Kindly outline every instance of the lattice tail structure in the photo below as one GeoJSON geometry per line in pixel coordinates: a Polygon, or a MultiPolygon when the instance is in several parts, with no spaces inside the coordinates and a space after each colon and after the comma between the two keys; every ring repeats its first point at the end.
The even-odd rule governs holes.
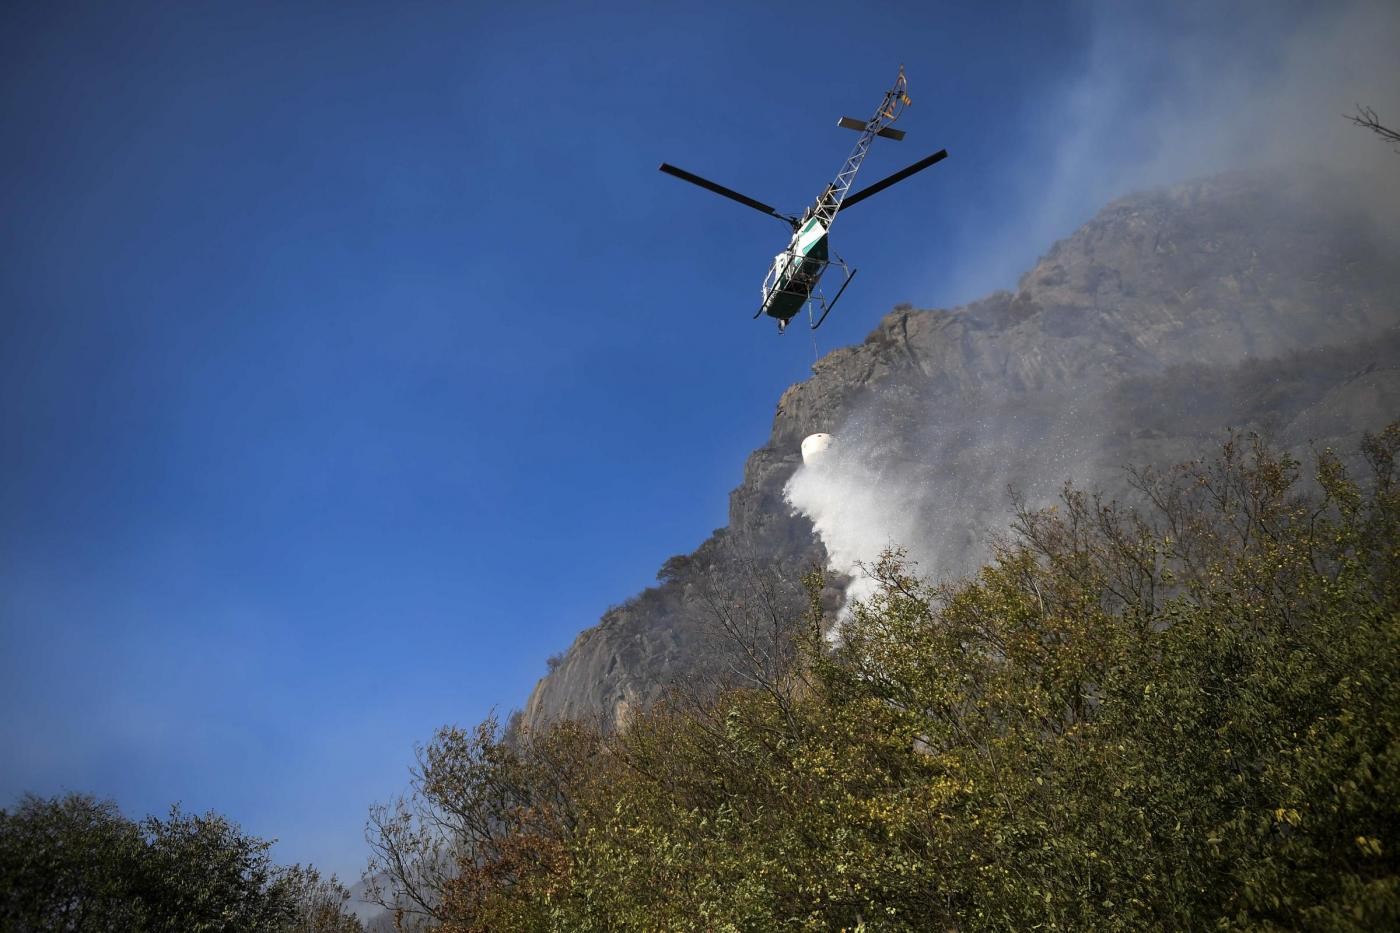
{"type": "Polygon", "coordinates": [[[883,134],[894,135],[886,129],[898,119],[904,108],[912,103],[906,91],[907,81],[901,64],[895,84],[888,90],[875,114],[866,122],[859,138],[835,179],[819,199],[814,214],[821,222],[828,231],[875,137],[883,134]]]}

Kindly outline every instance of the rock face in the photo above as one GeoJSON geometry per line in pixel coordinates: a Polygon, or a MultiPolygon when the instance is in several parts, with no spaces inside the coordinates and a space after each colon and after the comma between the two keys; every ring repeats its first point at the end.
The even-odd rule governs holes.
{"type": "Polygon", "coordinates": [[[1378,223],[1343,183],[1312,173],[1230,174],[1120,199],[1047,253],[1021,280],[1015,293],[1001,292],[952,311],[897,308],[859,345],[834,351],[815,364],[812,377],[783,393],[768,443],[748,457],[742,485],[731,494],[728,522],[692,554],[673,558],[660,569],[658,584],[611,611],[579,636],[561,661],[534,689],[522,717],[531,726],[559,717],[598,719],[613,727],[678,681],[715,677],[727,665],[725,644],[711,636],[717,601],[760,592],[774,612],[799,612],[805,598],[792,569],[824,564],[827,552],[807,518],[795,513],[783,490],[801,464],[801,439],[822,430],[858,439],[877,470],[901,477],[902,508],[939,542],[933,573],[954,574],[976,567],[986,531],[1007,525],[1006,485],[1042,494],[1067,480],[1112,486],[1122,464],[1176,461],[1207,453],[1228,427],[1263,430],[1299,451],[1311,443],[1351,449],[1360,435],[1400,415],[1400,217],[1378,223]]]}

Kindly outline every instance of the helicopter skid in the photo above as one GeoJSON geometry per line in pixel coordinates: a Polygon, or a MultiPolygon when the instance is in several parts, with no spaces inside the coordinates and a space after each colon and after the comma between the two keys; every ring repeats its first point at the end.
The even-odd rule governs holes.
{"type": "Polygon", "coordinates": [[[810,327],[813,331],[820,327],[858,271],[849,267],[839,257],[832,260],[822,259],[814,272],[800,276],[794,276],[780,286],[774,286],[766,289],[764,302],[754,314],[754,320],[766,313],[778,320],[780,334],[784,332],[788,323],[805,308],[808,312],[810,327]],[[843,281],[833,297],[829,301],[817,287],[817,281],[833,260],[839,266],[844,274],[843,281]]]}

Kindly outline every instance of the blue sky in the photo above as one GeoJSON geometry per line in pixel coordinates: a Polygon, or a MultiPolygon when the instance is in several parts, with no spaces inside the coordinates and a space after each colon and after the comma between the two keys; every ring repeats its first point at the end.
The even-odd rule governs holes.
{"type": "Polygon", "coordinates": [[[946,307],[1013,283],[1037,256],[1116,193],[1227,164],[1261,143],[1237,124],[1315,121],[1395,90],[1395,70],[1368,67],[1396,35],[1382,4],[1324,13],[1296,4],[1143,8],[1030,2],[995,4],[639,4],[581,5],[266,3],[7,4],[0,20],[0,580],[0,806],[26,791],[81,790],[115,798],[128,813],[213,808],[280,842],[276,855],[358,877],[366,807],[403,789],[413,748],[438,726],[520,706],[551,654],[721,524],[747,453],[764,442],[778,395],[813,363],[811,338],[750,320],[767,263],[786,241],[781,225],[655,171],[664,159],[796,213],[830,180],[855,138],[835,118],[868,115],[904,62],[914,103],[901,121],[907,140],[876,145],[857,187],[945,146],[950,159],[842,217],[832,242],[862,273],[817,338],[821,351],[859,341],[895,303],[946,307]],[[1317,69],[1344,60],[1349,71],[1317,94],[1317,69]]]}

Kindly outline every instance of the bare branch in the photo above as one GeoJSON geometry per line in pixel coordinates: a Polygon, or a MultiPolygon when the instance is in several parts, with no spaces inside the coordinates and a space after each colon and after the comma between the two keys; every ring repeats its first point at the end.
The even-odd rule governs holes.
{"type": "MultiPolygon", "coordinates": [[[[1344,115],[1353,123],[1371,131],[1389,142],[1400,144],[1400,132],[1381,124],[1377,112],[1372,108],[1358,104],[1356,113],[1344,115]]],[[[1400,154],[1400,147],[1395,150],[1400,154]]]]}

